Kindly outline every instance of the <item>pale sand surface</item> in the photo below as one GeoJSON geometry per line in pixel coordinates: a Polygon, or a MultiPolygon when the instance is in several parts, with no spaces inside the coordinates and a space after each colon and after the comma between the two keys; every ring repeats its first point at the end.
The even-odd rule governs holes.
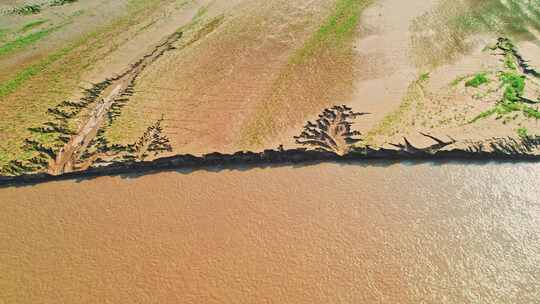
{"type": "Polygon", "coordinates": [[[416,66],[412,58],[410,26],[414,19],[419,17],[434,7],[439,2],[434,0],[424,1],[383,0],[377,2],[364,12],[361,19],[360,37],[356,43],[355,48],[357,52],[358,63],[356,67],[357,71],[357,79],[355,83],[355,93],[348,103],[353,108],[373,114],[362,119],[357,126],[363,130],[368,130],[399,106],[411,82],[418,78],[419,74],[426,72],[416,66]]]}

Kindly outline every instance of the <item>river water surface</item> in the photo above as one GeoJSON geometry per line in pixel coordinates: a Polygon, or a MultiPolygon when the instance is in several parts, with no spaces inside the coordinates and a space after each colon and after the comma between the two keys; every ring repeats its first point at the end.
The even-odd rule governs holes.
{"type": "Polygon", "coordinates": [[[90,180],[53,182],[34,186],[0,189],[0,303],[540,303],[540,164],[474,164],[416,165],[378,164],[369,165],[320,164],[304,167],[287,167],[234,170],[159,173],[137,177],[102,177],[90,180]]]}

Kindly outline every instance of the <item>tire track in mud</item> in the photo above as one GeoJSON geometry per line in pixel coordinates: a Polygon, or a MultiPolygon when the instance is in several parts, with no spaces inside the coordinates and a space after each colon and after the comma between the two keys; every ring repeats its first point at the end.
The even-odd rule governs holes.
{"type": "Polygon", "coordinates": [[[55,175],[73,171],[76,165],[80,160],[85,151],[96,137],[107,116],[111,119],[115,117],[111,112],[115,106],[122,106],[128,101],[130,96],[134,93],[135,82],[140,74],[149,66],[157,60],[168,51],[174,49],[172,45],[182,37],[182,32],[176,32],[171,35],[162,43],[155,47],[151,52],[135,63],[125,72],[104,82],[105,86],[100,89],[97,94],[92,97],[98,102],[89,115],[89,118],[83,123],[79,129],[49,163],[47,173],[55,175]]]}

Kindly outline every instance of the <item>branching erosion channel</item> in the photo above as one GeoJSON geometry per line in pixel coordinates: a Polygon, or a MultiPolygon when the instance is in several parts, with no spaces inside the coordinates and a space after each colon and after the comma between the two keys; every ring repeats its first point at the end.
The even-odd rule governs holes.
{"type": "Polygon", "coordinates": [[[29,129],[37,136],[27,139],[25,145],[26,150],[35,152],[36,156],[28,161],[13,161],[8,168],[3,170],[15,175],[27,172],[45,170],[48,174],[56,175],[81,170],[85,170],[98,162],[107,163],[118,161],[143,160],[151,153],[158,154],[165,151],[173,151],[168,139],[161,134],[162,130],[161,124],[162,119],[151,125],[138,141],[129,145],[110,145],[104,135],[105,129],[120,115],[122,107],[126,105],[133,94],[137,79],[144,70],[168,51],[174,49],[173,44],[182,37],[182,32],[175,32],[141,59],[130,66],[128,70],[118,75],[97,84],[85,91],[84,97],[76,101],[65,101],[58,106],[48,110],[53,120],[45,123],[41,127],[29,129]],[[88,111],[87,119],[74,132],[69,125],[71,119],[79,115],[84,110],[88,111]],[[46,142],[40,138],[48,138],[46,142]]]}

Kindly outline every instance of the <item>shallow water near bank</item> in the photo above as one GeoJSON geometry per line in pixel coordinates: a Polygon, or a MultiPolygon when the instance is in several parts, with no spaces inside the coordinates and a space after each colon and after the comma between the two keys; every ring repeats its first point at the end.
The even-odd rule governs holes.
{"type": "Polygon", "coordinates": [[[33,186],[0,189],[0,299],[8,303],[373,303],[534,303],[540,296],[540,190],[536,187],[540,176],[540,164],[381,164],[372,166],[327,163],[301,167],[286,167],[233,170],[159,173],[135,177],[101,177],[89,180],[52,182],[33,186]]]}

